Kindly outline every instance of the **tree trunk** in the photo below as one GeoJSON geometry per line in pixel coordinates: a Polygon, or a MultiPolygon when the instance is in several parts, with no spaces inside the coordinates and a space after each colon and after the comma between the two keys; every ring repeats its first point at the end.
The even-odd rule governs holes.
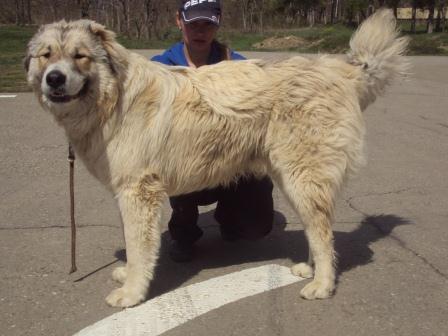
{"type": "Polygon", "coordinates": [[[162,39],[162,35],[160,29],[160,22],[163,17],[164,8],[160,2],[155,2],[154,5],[152,12],[153,30],[155,35],[157,39],[161,40],[162,39]]]}
{"type": "Polygon", "coordinates": [[[312,9],[310,9],[309,17],[310,27],[314,27],[316,23],[316,19],[315,10],[313,7],[312,9]]]}
{"type": "Polygon", "coordinates": [[[24,0],[21,0],[21,8],[20,13],[22,25],[26,24],[25,23],[25,5],[24,0]]]}
{"type": "Polygon", "coordinates": [[[443,7],[442,14],[442,20],[441,31],[444,32],[446,27],[446,19],[447,11],[448,9],[445,7],[443,7]]]}
{"type": "Polygon", "coordinates": [[[321,10],[319,16],[319,22],[324,24],[325,26],[328,22],[327,21],[327,7],[323,6],[321,10]]]}
{"type": "Polygon", "coordinates": [[[435,5],[434,1],[431,1],[429,5],[429,13],[427,21],[427,31],[425,31],[429,34],[432,34],[434,29],[434,19],[435,5]]]}
{"type": "Polygon", "coordinates": [[[253,4],[251,4],[249,8],[249,29],[252,33],[254,30],[254,21],[255,9],[253,4]]]}
{"type": "Polygon", "coordinates": [[[140,40],[141,38],[141,34],[143,26],[142,22],[137,18],[135,20],[134,18],[134,23],[136,30],[137,35],[137,39],[140,40]]]}
{"type": "Polygon", "coordinates": [[[58,13],[57,6],[58,8],[58,3],[57,1],[47,0],[47,3],[50,8],[51,11],[53,16],[53,21],[56,21],[58,18],[58,13]]]}
{"type": "Polygon", "coordinates": [[[122,32],[122,25],[120,11],[118,7],[119,6],[115,7],[115,11],[116,25],[117,28],[116,29],[120,32],[122,32]]]}
{"type": "Polygon", "coordinates": [[[131,20],[130,9],[130,5],[128,1],[129,0],[127,0],[128,4],[127,2],[127,28],[128,36],[130,36],[131,32],[131,20]]]}
{"type": "Polygon", "coordinates": [[[258,14],[258,21],[259,27],[258,29],[260,34],[263,34],[264,30],[264,21],[263,23],[265,8],[265,0],[258,0],[255,5],[256,5],[258,14]]]}
{"type": "Polygon", "coordinates": [[[240,3],[241,17],[242,19],[243,31],[246,32],[248,31],[248,20],[249,4],[250,0],[241,0],[240,3]]]}
{"type": "Polygon", "coordinates": [[[417,9],[416,6],[416,2],[414,1],[412,5],[412,11],[411,28],[411,33],[415,34],[416,32],[416,13],[417,9]]]}
{"type": "Polygon", "coordinates": [[[242,1],[241,10],[242,8],[241,13],[242,17],[243,31],[246,32],[247,30],[247,9],[243,3],[242,1]]]}
{"type": "Polygon", "coordinates": [[[113,1],[111,1],[110,6],[110,13],[111,27],[116,31],[118,31],[117,27],[118,27],[116,20],[116,9],[115,2],[113,1]]]}
{"type": "Polygon", "coordinates": [[[80,14],[81,18],[88,18],[89,16],[89,14],[90,0],[78,0],[78,4],[80,9],[80,14]]]}
{"type": "Polygon", "coordinates": [[[27,0],[26,6],[27,16],[27,21],[30,25],[32,23],[31,8],[31,0],[27,0]]]}
{"type": "Polygon", "coordinates": [[[331,5],[331,6],[330,23],[333,24],[335,23],[335,19],[337,8],[337,0],[332,0],[331,5]]]}
{"type": "Polygon", "coordinates": [[[336,12],[337,18],[337,22],[339,22],[343,19],[343,15],[345,8],[344,0],[338,0],[337,7],[337,14],[336,12]]]}
{"type": "Polygon", "coordinates": [[[440,1],[438,2],[437,11],[438,11],[437,15],[435,31],[438,32],[443,32],[444,30],[444,23],[446,14],[445,11],[446,0],[442,1],[440,1]]]}
{"type": "MultiPolygon", "coordinates": [[[[128,1],[126,0],[119,0],[119,1],[121,5],[121,11],[123,19],[123,22],[120,23],[120,31],[128,36],[129,36],[129,18],[128,13],[129,15],[128,5],[128,1]]],[[[117,17],[120,19],[121,15],[118,13],[117,17]]]]}
{"type": "Polygon", "coordinates": [[[438,7],[437,12],[437,16],[435,22],[435,30],[436,32],[440,32],[441,26],[441,20],[442,8],[440,7],[438,7]]]}
{"type": "Polygon", "coordinates": [[[154,4],[152,4],[152,0],[145,0],[144,4],[145,12],[145,17],[146,33],[146,37],[147,39],[151,39],[152,35],[152,31],[154,23],[154,17],[153,12],[156,8],[153,8],[154,4]]]}
{"type": "Polygon", "coordinates": [[[107,27],[111,28],[114,26],[111,23],[109,10],[107,5],[104,2],[102,5],[102,10],[104,13],[106,25],[107,27]]]}
{"type": "Polygon", "coordinates": [[[16,7],[15,14],[15,23],[16,25],[20,25],[21,24],[20,19],[20,7],[19,0],[15,0],[15,9],[16,7]]]}

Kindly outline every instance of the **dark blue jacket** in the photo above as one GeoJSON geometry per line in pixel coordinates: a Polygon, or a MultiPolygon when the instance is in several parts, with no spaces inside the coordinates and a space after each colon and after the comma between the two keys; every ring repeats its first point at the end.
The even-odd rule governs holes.
{"type": "MultiPolygon", "coordinates": [[[[184,42],[179,42],[174,45],[169,49],[163,52],[161,55],[157,55],[151,58],[152,61],[156,61],[167,65],[180,66],[189,66],[185,56],[184,51],[184,42]]],[[[220,49],[215,42],[211,45],[211,50],[207,64],[214,64],[222,61],[222,57],[220,49]]],[[[233,51],[230,51],[230,56],[231,60],[243,60],[247,58],[233,51]]]]}

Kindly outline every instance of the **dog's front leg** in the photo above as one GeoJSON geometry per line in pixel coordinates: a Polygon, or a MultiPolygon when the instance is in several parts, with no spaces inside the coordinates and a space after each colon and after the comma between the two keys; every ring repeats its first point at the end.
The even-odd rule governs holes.
{"type": "Polygon", "coordinates": [[[113,277],[114,279],[124,283],[122,287],[114,290],[107,296],[106,300],[109,305],[116,307],[129,307],[138,304],[144,300],[147,294],[149,287],[149,283],[153,276],[153,271],[157,260],[160,243],[160,222],[162,206],[165,195],[164,189],[156,176],[151,174],[146,174],[137,183],[130,183],[118,194],[118,201],[123,221],[126,246],[127,263],[125,267],[120,267],[113,271],[113,277]]]}

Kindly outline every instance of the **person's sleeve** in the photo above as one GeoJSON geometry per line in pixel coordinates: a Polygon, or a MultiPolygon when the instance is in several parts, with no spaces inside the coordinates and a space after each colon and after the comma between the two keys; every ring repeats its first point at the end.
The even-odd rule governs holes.
{"type": "Polygon", "coordinates": [[[153,56],[151,59],[151,61],[153,61],[168,65],[173,65],[169,58],[167,57],[166,53],[164,53],[162,54],[153,56]]]}
{"type": "Polygon", "coordinates": [[[231,60],[246,60],[246,57],[245,57],[238,53],[237,52],[231,51],[231,60]]]}

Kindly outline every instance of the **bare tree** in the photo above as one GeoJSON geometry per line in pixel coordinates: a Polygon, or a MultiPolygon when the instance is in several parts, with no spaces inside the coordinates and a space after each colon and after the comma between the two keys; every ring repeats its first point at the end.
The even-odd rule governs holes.
{"type": "MultiPolygon", "coordinates": [[[[400,6],[412,6],[412,12],[411,31],[416,32],[417,10],[421,8],[428,9],[430,14],[427,20],[427,32],[446,30],[446,22],[447,0],[406,0],[409,2],[395,0],[223,0],[224,19],[223,24],[233,28],[240,28],[243,32],[256,31],[263,33],[266,27],[288,27],[306,24],[310,25],[343,22],[355,25],[367,17],[379,6],[388,6],[393,8],[395,13],[400,6]]],[[[23,25],[32,23],[39,24],[64,19],[90,18],[104,24],[111,29],[128,37],[165,39],[170,34],[174,25],[174,14],[178,5],[178,0],[78,0],[74,1],[64,0],[0,0],[0,23],[23,25]]]]}
{"type": "Polygon", "coordinates": [[[448,7],[445,1],[445,4],[443,8],[442,9],[442,18],[441,31],[444,32],[447,26],[446,23],[447,21],[448,7]]]}
{"type": "Polygon", "coordinates": [[[14,8],[15,24],[17,25],[21,25],[30,24],[31,22],[31,16],[30,1],[28,0],[14,0],[14,8]]]}
{"type": "Polygon", "coordinates": [[[249,12],[252,0],[243,0],[239,1],[232,1],[235,2],[233,3],[238,2],[241,13],[242,25],[243,31],[248,31],[248,20],[249,12]]]}
{"type": "Polygon", "coordinates": [[[149,40],[152,36],[152,27],[154,23],[153,8],[153,1],[151,0],[144,0],[144,12],[145,18],[146,32],[146,36],[149,40]]]}
{"type": "Polygon", "coordinates": [[[27,23],[31,24],[32,23],[31,8],[31,0],[26,0],[26,19],[27,23]]]}
{"type": "MultiPolygon", "coordinates": [[[[234,0],[230,0],[230,1],[233,5],[237,5],[237,6],[239,10],[238,12],[241,16],[241,21],[242,29],[244,32],[253,31],[254,23],[254,17],[258,7],[257,0],[234,0]]],[[[264,1],[262,0],[258,0],[259,1],[264,1]]]]}
{"type": "Polygon", "coordinates": [[[16,16],[16,20],[15,21],[16,25],[22,25],[22,22],[20,12],[21,12],[20,9],[20,4],[19,0],[15,0],[15,7],[16,11],[15,12],[16,16]]]}
{"type": "Polygon", "coordinates": [[[118,2],[121,6],[121,12],[123,20],[121,25],[119,27],[121,32],[129,36],[130,32],[129,5],[129,0],[118,0],[118,2]]]}
{"type": "Polygon", "coordinates": [[[334,24],[337,18],[337,16],[339,1],[337,0],[332,0],[331,2],[331,6],[330,23],[333,24],[334,24]]]}
{"type": "Polygon", "coordinates": [[[145,8],[146,2],[149,2],[149,0],[131,0],[129,3],[129,17],[133,27],[135,28],[135,31],[129,31],[129,34],[133,36],[136,35],[137,39],[141,39],[144,26],[148,24],[145,8]]]}
{"type": "Polygon", "coordinates": [[[55,0],[46,0],[46,4],[48,8],[49,8],[51,12],[53,17],[53,21],[55,21],[57,20],[59,15],[58,16],[59,1],[55,0]]]}
{"type": "Polygon", "coordinates": [[[412,33],[416,33],[416,19],[417,5],[417,1],[413,0],[412,3],[412,9],[411,26],[411,31],[412,33]]]}
{"type": "Polygon", "coordinates": [[[252,7],[257,15],[258,31],[262,34],[264,30],[264,18],[265,14],[269,7],[270,3],[271,0],[253,0],[251,3],[252,7]]]}
{"type": "Polygon", "coordinates": [[[437,10],[437,17],[436,21],[435,30],[437,32],[443,32],[445,27],[446,15],[446,0],[440,0],[438,1],[437,10]]]}
{"type": "Polygon", "coordinates": [[[91,0],[77,0],[77,1],[80,11],[81,18],[88,18],[89,16],[89,9],[92,2],[91,0]]]}
{"type": "Polygon", "coordinates": [[[427,27],[426,31],[428,34],[432,34],[434,30],[434,22],[435,4],[435,0],[429,0],[428,2],[428,6],[429,12],[427,22],[427,27]]]}
{"type": "Polygon", "coordinates": [[[258,16],[259,31],[262,35],[263,34],[264,28],[264,16],[266,9],[267,4],[265,3],[269,0],[258,0],[256,1],[258,16]]]}

